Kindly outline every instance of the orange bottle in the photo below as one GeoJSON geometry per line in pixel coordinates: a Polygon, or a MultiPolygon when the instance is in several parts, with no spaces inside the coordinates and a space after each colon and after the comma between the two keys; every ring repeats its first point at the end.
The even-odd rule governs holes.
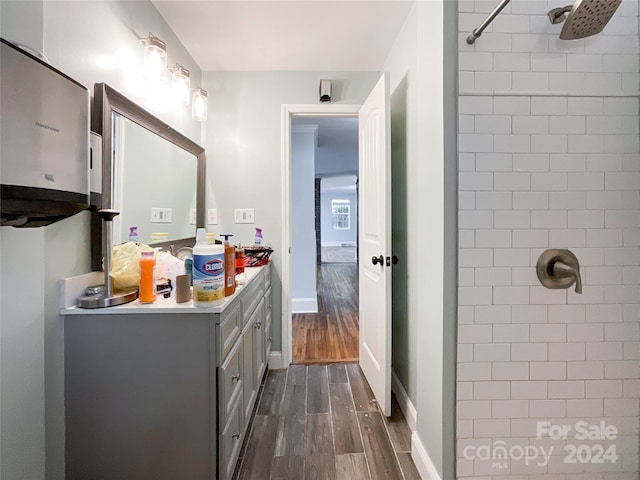
{"type": "Polygon", "coordinates": [[[235,283],[235,247],[229,243],[229,237],[234,235],[226,234],[221,234],[224,239],[223,246],[224,244],[225,260],[225,296],[229,296],[235,293],[236,284],[235,283]]]}
{"type": "Polygon", "coordinates": [[[156,299],[155,272],[156,259],[155,258],[155,251],[143,251],[139,262],[140,268],[139,299],[140,303],[153,303],[156,299]]]}

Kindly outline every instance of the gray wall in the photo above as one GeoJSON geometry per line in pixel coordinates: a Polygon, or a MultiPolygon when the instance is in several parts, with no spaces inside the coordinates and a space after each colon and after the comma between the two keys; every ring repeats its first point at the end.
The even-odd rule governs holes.
{"type": "MultiPolygon", "coordinates": [[[[89,213],[80,214],[47,227],[25,230],[8,227],[0,227],[0,311],[2,319],[0,334],[0,476],[4,479],[64,479],[63,331],[59,315],[58,280],[89,271],[89,213]]],[[[178,61],[189,69],[195,82],[200,80],[200,70],[149,2],[85,2],[1,1],[0,6],[2,37],[28,44],[46,54],[51,63],[92,90],[94,82],[104,81],[147,108],[147,100],[121,68],[125,63],[114,63],[108,68],[107,57],[129,60],[128,66],[139,66],[143,58],[139,39],[151,31],[169,44],[169,63],[178,61]]],[[[182,112],[155,112],[165,121],[199,143],[201,125],[182,112]]]]}
{"type": "Polygon", "coordinates": [[[281,259],[282,201],[281,112],[282,104],[317,104],[317,86],[320,78],[329,78],[343,86],[335,90],[342,93],[332,99],[332,103],[362,103],[379,77],[379,72],[204,72],[204,87],[209,93],[209,117],[203,128],[203,144],[207,151],[208,190],[207,199],[209,208],[218,208],[219,224],[216,228],[220,231],[225,230],[236,235],[234,239],[243,243],[253,243],[254,226],[263,227],[264,241],[275,249],[272,255],[272,283],[274,351],[281,350],[281,259]],[[255,208],[255,225],[233,224],[233,208],[255,208]]]}

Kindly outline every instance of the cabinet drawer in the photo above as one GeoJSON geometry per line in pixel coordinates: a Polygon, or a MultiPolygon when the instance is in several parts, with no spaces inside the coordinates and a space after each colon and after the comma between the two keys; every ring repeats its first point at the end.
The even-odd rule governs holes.
{"type": "Polygon", "coordinates": [[[219,445],[218,480],[231,480],[233,475],[240,452],[244,437],[241,418],[242,404],[239,400],[235,403],[230,413],[229,423],[223,432],[219,437],[219,445]]]}
{"type": "Polygon", "coordinates": [[[242,329],[241,306],[240,301],[229,310],[228,308],[221,316],[220,324],[216,324],[217,351],[216,353],[217,363],[219,366],[226,357],[235,343],[240,334],[242,329]]]}
{"type": "Polygon", "coordinates": [[[248,288],[244,293],[241,299],[243,312],[243,328],[248,322],[264,295],[264,284],[262,279],[256,279],[248,288]]]}
{"type": "MultiPolygon", "coordinates": [[[[223,363],[218,370],[218,430],[223,432],[229,422],[236,404],[241,403],[243,384],[244,379],[242,373],[242,341],[238,340],[223,363]]],[[[252,378],[248,378],[247,381],[252,381],[252,378]]]]}

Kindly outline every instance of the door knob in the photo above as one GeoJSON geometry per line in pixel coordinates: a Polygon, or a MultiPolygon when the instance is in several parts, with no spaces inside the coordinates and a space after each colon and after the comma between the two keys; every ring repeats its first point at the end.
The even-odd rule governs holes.
{"type": "Polygon", "coordinates": [[[381,255],[377,257],[375,256],[372,257],[372,261],[373,265],[377,265],[378,263],[381,265],[385,264],[384,263],[384,259],[383,255],[381,255]]]}
{"type": "Polygon", "coordinates": [[[392,258],[392,264],[394,264],[394,265],[398,263],[399,262],[399,258],[397,256],[393,255],[392,258]]]}

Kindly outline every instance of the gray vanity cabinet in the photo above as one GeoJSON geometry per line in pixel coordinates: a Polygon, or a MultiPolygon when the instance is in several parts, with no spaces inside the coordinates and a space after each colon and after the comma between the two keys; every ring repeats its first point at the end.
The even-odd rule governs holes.
{"type": "Polygon", "coordinates": [[[118,478],[130,480],[152,478],[156,480],[231,480],[266,367],[271,346],[271,297],[269,266],[252,275],[247,285],[241,288],[217,313],[193,307],[122,306],[101,312],[72,309],[64,314],[65,332],[66,479],[112,480],[118,478]]]}

